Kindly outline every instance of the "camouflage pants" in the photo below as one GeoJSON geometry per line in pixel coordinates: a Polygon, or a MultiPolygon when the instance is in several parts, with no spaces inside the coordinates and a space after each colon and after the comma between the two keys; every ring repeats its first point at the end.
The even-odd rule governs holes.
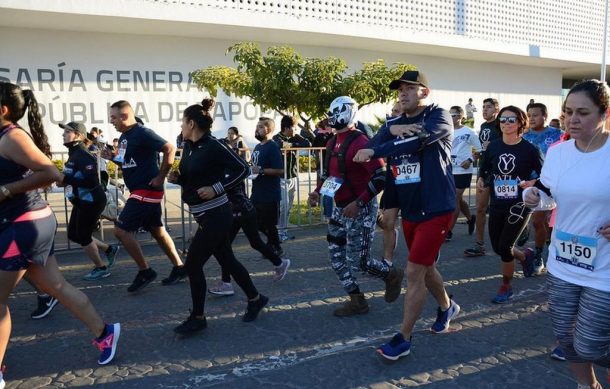
{"type": "Polygon", "coordinates": [[[384,279],[387,275],[390,269],[389,265],[384,261],[371,258],[370,253],[373,241],[378,207],[376,198],[361,209],[357,217],[352,219],[343,216],[343,208],[335,206],[328,224],[328,233],[327,238],[329,246],[330,263],[347,293],[353,292],[359,287],[354,273],[360,271],[384,279]]]}

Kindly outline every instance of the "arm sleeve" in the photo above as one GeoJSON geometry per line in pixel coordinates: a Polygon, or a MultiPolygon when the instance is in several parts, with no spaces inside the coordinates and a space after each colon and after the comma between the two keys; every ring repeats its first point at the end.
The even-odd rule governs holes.
{"type": "Polygon", "coordinates": [[[430,112],[423,125],[426,138],[422,140],[422,137],[416,136],[405,139],[399,139],[386,142],[378,146],[373,148],[374,152],[374,157],[389,157],[415,153],[423,147],[425,147],[451,135],[453,128],[451,117],[447,111],[440,108],[433,108],[430,112]]]}
{"type": "Polygon", "coordinates": [[[374,148],[388,141],[396,138],[391,134],[389,129],[390,127],[387,121],[382,125],[374,136],[369,141],[366,148],[374,148]]]}
{"type": "Polygon", "coordinates": [[[241,183],[249,175],[249,168],[247,162],[231,149],[227,146],[219,141],[214,142],[215,153],[217,160],[223,161],[225,165],[225,174],[222,180],[212,185],[213,188],[217,195],[221,194],[241,183]]]}

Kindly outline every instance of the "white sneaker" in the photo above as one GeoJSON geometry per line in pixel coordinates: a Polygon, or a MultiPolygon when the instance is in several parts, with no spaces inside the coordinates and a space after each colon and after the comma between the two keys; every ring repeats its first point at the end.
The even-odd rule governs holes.
{"type": "Polygon", "coordinates": [[[208,288],[208,292],[214,295],[225,296],[231,296],[235,294],[233,287],[231,283],[226,283],[221,280],[216,284],[216,285],[210,288],[208,288]]]}
{"type": "Polygon", "coordinates": [[[3,378],[2,373],[0,373],[0,389],[4,389],[5,387],[5,382],[3,378]]]}
{"type": "Polygon", "coordinates": [[[282,259],[282,263],[279,265],[274,267],[274,271],[275,273],[274,278],[273,276],[274,281],[280,281],[284,279],[290,266],[291,262],[289,259],[282,259]]]}

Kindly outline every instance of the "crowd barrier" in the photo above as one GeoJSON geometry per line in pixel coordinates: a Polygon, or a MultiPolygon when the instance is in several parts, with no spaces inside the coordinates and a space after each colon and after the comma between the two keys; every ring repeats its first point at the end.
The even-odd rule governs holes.
{"type": "MultiPolygon", "coordinates": [[[[309,147],[307,148],[288,148],[282,149],[284,163],[286,167],[290,153],[296,153],[299,167],[299,174],[295,178],[296,184],[294,188],[295,196],[288,227],[290,229],[321,224],[326,221],[319,206],[312,208],[307,203],[308,195],[316,188],[319,169],[323,168],[324,159],[321,153],[326,149],[319,147],[309,147]]],[[[188,246],[190,237],[195,233],[194,221],[181,199],[179,186],[166,183],[164,200],[162,204],[164,222],[178,249],[185,250],[188,246]]],[[[51,189],[46,191],[44,195],[52,208],[57,218],[58,226],[56,237],[56,251],[68,250],[80,247],[67,239],[67,226],[72,206],[65,196],[65,188],[61,188],[54,185],[51,189]]],[[[115,206],[120,209],[121,197],[128,198],[128,192],[123,183],[119,170],[110,168],[114,173],[110,178],[114,194],[115,206]]],[[[113,222],[109,220],[101,219],[98,238],[111,242],[116,240],[112,232],[113,222]]],[[[69,156],[67,152],[53,152],[53,159],[58,165],[60,160],[62,166],[69,156]]],[[[465,194],[465,199],[472,208],[474,204],[474,182],[465,194]]],[[[141,243],[153,242],[149,233],[137,233],[138,239],[141,243]]],[[[249,196],[251,192],[252,182],[249,178],[246,182],[246,191],[249,196]]],[[[252,149],[240,149],[240,151],[252,151],[252,149]]],[[[285,191],[289,190],[287,186],[282,186],[285,191]]],[[[286,170],[283,179],[287,178],[286,170]]]]}

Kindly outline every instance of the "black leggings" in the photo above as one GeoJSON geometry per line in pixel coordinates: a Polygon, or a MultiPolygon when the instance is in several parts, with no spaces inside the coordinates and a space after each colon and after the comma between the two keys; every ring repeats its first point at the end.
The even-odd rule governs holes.
{"type": "Polygon", "coordinates": [[[105,201],[99,201],[91,203],[77,199],[73,206],[68,225],[68,239],[81,245],[82,246],[88,246],[92,241],[92,236],[98,222],[101,214],[105,207],[105,201]]]}
{"type": "MultiPolygon", "coordinates": [[[[283,261],[271,247],[263,242],[259,234],[257,225],[256,212],[254,209],[242,211],[238,217],[234,217],[230,235],[230,241],[233,242],[240,229],[242,228],[249,242],[251,247],[262,254],[266,258],[270,260],[274,266],[279,266],[283,261]]],[[[227,268],[221,264],[222,274],[222,281],[227,283],[230,282],[230,274],[227,268]]]]}
{"type": "Polygon", "coordinates": [[[280,244],[277,226],[279,215],[279,203],[259,203],[255,204],[259,230],[267,236],[268,243],[274,247],[279,248],[280,244]]]}
{"type": "Polygon", "coordinates": [[[521,202],[512,206],[509,210],[504,210],[490,209],[488,228],[490,239],[494,252],[500,256],[503,262],[510,262],[514,260],[514,256],[512,250],[515,243],[527,224],[531,215],[531,210],[521,202]]]}
{"type": "Polygon", "coordinates": [[[212,254],[222,266],[226,268],[249,299],[254,299],[259,295],[245,267],[235,258],[232,250],[229,236],[232,223],[232,214],[228,203],[207,211],[197,219],[199,226],[195,235],[189,247],[185,266],[189,276],[191,293],[193,305],[193,314],[199,316],[203,315],[205,302],[206,282],[203,267],[212,254]]]}

